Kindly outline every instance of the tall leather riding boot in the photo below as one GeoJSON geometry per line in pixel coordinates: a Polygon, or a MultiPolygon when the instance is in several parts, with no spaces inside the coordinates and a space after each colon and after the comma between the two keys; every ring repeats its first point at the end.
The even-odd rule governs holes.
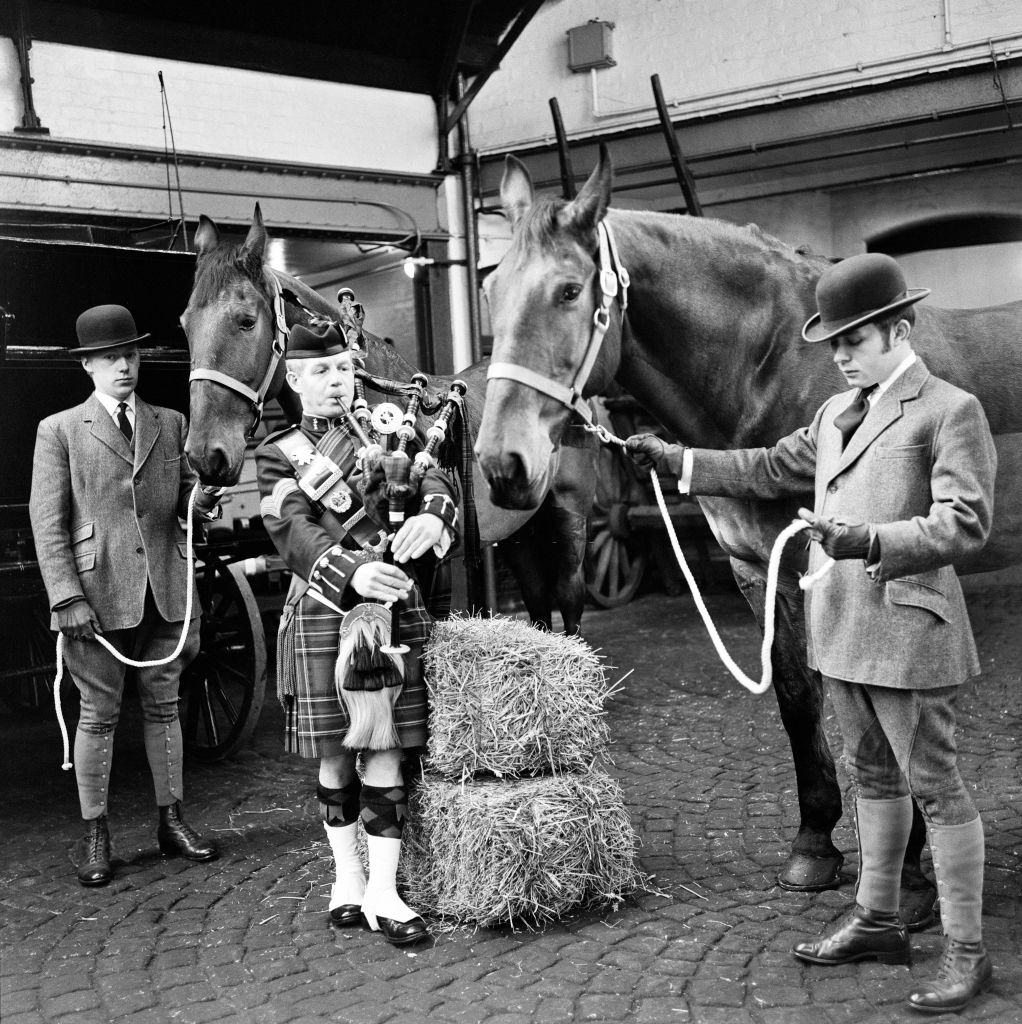
{"type": "Polygon", "coordinates": [[[168,855],[179,855],[189,860],[201,862],[216,860],[219,856],[219,851],[213,842],[198,835],[182,816],[180,800],[170,805],[159,807],[159,822],[157,837],[161,852],[168,855]]]}
{"type": "Polygon", "coordinates": [[[111,852],[107,816],[104,814],[87,822],[88,831],[76,844],[74,858],[77,869],[77,877],[82,886],[93,887],[106,885],[111,881],[113,874],[111,863],[111,852]]]}
{"type": "Polygon", "coordinates": [[[911,954],[908,933],[898,913],[901,869],[912,821],[912,810],[910,797],[881,800],[861,798],[856,800],[856,819],[860,862],[855,905],[836,927],[818,940],[797,944],[792,951],[798,960],[821,965],[834,965],[873,959],[892,964],[909,963],[911,954]]]}
{"type": "Polygon", "coordinates": [[[982,821],[978,816],[968,823],[951,826],[930,825],[930,842],[945,937],[945,948],[936,978],[915,988],[909,995],[908,1005],[916,1010],[933,1013],[955,1012],[965,1007],[992,979],[992,964],[982,941],[982,899],[985,847],[982,821]]]}
{"type": "Polygon", "coordinates": [[[909,796],[891,799],[873,799],[858,797],[855,802],[855,812],[859,853],[859,871],[856,889],[856,902],[861,906],[885,913],[896,913],[899,909],[901,874],[904,857],[912,825],[912,803],[909,796]]]}

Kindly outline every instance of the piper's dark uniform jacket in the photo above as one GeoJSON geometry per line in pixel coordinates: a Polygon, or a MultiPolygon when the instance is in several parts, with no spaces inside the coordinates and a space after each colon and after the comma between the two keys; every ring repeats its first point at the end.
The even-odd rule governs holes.
{"type": "MultiPolygon", "coordinates": [[[[279,690],[287,712],[287,749],[308,758],[334,754],[348,727],[348,716],[334,689],[334,676],[341,616],[306,593],[324,556],[329,559],[334,570],[325,574],[338,590],[320,582],[320,587],[329,600],[345,611],[364,600],[348,583],[358,567],[383,556],[363,549],[339,527],[340,519],[315,502],[299,487],[295,467],[276,443],[285,430],[268,436],[255,452],[263,522],[276,548],[294,575],[282,621],[278,655],[278,679],[292,678],[293,692],[285,685],[279,690]]],[[[419,746],[425,739],[426,704],[416,656],[429,634],[432,618],[416,585],[400,612],[401,642],[412,647],[412,654],[406,657],[406,682],[393,712],[403,746],[419,746]]],[[[358,492],[361,475],[355,465],[355,448],[342,421],[305,416],[300,429],[311,445],[318,445],[339,466],[349,487],[358,492]]],[[[438,516],[457,540],[458,512],[453,486],[444,472],[430,468],[405,513],[409,517],[425,512],[438,516]]],[[[425,557],[402,569],[415,578],[417,567],[432,571],[432,558],[425,557]]]]}

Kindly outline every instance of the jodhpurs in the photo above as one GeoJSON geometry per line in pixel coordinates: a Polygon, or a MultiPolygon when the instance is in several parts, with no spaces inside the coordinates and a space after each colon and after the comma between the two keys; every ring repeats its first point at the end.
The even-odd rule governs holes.
{"type": "Polygon", "coordinates": [[[844,742],[844,759],[858,796],[881,800],[912,794],[929,824],[948,826],[963,824],[976,818],[978,813],[960,775],[957,760],[954,705],[959,687],[953,686],[918,690],[889,688],[825,678],[844,742]]]}
{"type": "MultiPolygon", "coordinates": [[[[74,759],[82,816],[86,821],[107,813],[114,730],[118,721],[127,667],[97,642],[64,638],[65,663],[81,695],[81,713],[74,743],[74,759]]],[[[143,722],[144,744],[153,779],[157,805],[167,806],[183,798],[182,739],[178,710],[180,672],[195,658],[199,648],[199,617],[191,620],[184,649],[175,660],[161,667],[135,669],[143,722]]],[[[183,623],[163,621],[148,593],[142,622],[134,628],[107,632],[103,636],[122,654],[134,660],[158,660],[171,654],[177,644],[183,623]]]]}

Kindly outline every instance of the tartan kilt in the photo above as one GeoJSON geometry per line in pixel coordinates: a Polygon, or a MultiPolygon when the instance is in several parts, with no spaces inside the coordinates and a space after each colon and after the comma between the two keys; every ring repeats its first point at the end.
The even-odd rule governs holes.
{"type": "MultiPolygon", "coordinates": [[[[292,624],[294,648],[293,696],[285,701],[285,751],[310,759],[336,755],[350,725],[348,713],[336,690],[334,676],[338,652],[341,616],[306,594],[299,601],[292,624]]],[[[421,653],[431,625],[424,607],[413,598],[409,609],[401,611],[401,641],[411,649],[404,657],[405,681],[394,707],[394,721],[401,748],[425,746],[427,737],[427,694],[421,671],[421,653]]]]}

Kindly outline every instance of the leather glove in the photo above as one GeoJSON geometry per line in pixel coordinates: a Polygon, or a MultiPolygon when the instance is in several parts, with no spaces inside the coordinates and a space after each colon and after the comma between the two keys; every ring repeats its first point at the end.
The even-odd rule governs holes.
{"type": "Polygon", "coordinates": [[[195,512],[209,519],[217,519],[223,512],[219,507],[220,499],[227,490],[227,487],[220,487],[201,485],[195,499],[194,508],[195,512]]]}
{"type": "Polygon", "coordinates": [[[629,436],[625,443],[627,453],[640,469],[647,470],[653,469],[680,477],[683,469],[683,457],[686,446],[679,444],[668,444],[652,432],[629,436]]]}
{"type": "Polygon", "coordinates": [[[97,634],[103,634],[97,617],[89,602],[83,598],[56,609],[57,620],[59,631],[66,637],[85,640],[94,640],[97,634]]]}
{"type": "Polygon", "coordinates": [[[830,517],[816,516],[807,509],[799,509],[799,517],[812,525],[808,532],[811,539],[820,544],[827,555],[835,560],[852,559],[864,559],[868,556],[870,545],[870,530],[868,525],[840,520],[830,517]]]}

